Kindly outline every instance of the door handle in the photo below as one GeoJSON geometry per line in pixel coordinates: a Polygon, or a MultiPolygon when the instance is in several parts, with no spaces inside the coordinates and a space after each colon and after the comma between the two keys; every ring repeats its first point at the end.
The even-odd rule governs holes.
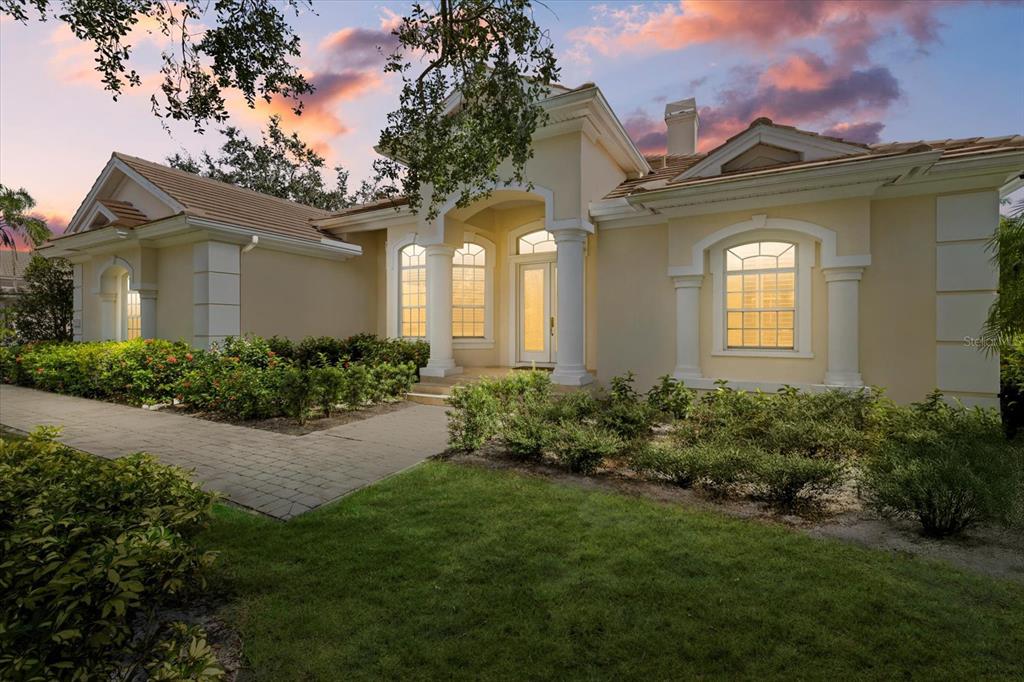
{"type": "Polygon", "coordinates": [[[548,319],[550,319],[550,335],[553,336],[555,335],[555,318],[556,317],[552,316],[548,319]]]}

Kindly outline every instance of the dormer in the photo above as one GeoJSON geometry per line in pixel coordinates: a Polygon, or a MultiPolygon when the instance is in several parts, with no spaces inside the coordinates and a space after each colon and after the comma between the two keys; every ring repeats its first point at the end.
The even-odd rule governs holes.
{"type": "Polygon", "coordinates": [[[839,158],[866,152],[864,146],[786,126],[777,125],[767,118],[758,118],[746,130],[730,139],[709,153],[701,160],[673,178],[670,182],[678,182],[686,179],[711,177],[731,172],[744,171],[786,164],[839,158]]]}

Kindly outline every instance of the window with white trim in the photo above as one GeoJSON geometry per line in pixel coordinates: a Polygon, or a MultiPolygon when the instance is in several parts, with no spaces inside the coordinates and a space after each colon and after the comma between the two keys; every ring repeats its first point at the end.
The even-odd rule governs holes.
{"type": "Polygon", "coordinates": [[[125,293],[124,313],[126,324],[125,328],[127,341],[141,337],[141,301],[139,292],[131,289],[130,277],[126,275],[125,282],[125,293]]]}
{"type": "Polygon", "coordinates": [[[726,349],[792,350],[796,348],[797,287],[796,244],[778,241],[761,241],[736,245],[725,250],[725,286],[726,349]]]}
{"type": "Polygon", "coordinates": [[[487,299],[486,282],[486,255],[485,248],[478,244],[467,242],[454,253],[452,271],[452,337],[457,338],[485,338],[486,303],[487,299]]]}
{"type": "Polygon", "coordinates": [[[519,255],[525,255],[552,252],[556,252],[556,244],[553,234],[546,230],[542,229],[519,237],[517,244],[517,251],[519,255]]]}
{"type": "Polygon", "coordinates": [[[415,244],[410,244],[401,249],[399,256],[399,291],[400,313],[400,333],[402,337],[421,338],[426,337],[426,262],[425,247],[415,244]]]}

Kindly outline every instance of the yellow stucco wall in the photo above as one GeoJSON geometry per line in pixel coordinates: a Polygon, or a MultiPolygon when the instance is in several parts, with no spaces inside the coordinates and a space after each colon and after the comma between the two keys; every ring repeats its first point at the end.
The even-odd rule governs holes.
{"type": "Polygon", "coordinates": [[[158,287],[157,306],[157,336],[167,339],[191,341],[193,332],[193,244],[184,244],[158,249],[158,268],[157,283],[158,287]]]}
{"type": "Polygon", "coordinates": [[[323,335],[341,337],[377,329],[377,283],[376,271],[379,236],[370,234],[351,235],[350,241],[364,247],[363,255],[344,261],[317,258],[257,248],[241,256],[240,299],[241,332],[265,336],[280,335],[294,339],[323,335]]]}

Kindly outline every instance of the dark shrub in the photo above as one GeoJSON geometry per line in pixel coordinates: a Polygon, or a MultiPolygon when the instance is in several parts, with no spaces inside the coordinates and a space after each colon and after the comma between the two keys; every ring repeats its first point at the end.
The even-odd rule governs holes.
{"type": "Polygon", "coordinates": [[[276,335],[266,339],[269,348],[275,356],[282,360],[294,360],[296,352],[295,344],[289,338],[276,335]]]}
{"type": "Polygon", "coordinates": [[[641,450],[632,457],[632,466],[640,472],[669,480],[683,487],[698,487],[712,496],[723,496],[733,491],[737,485],[745,481],[753,465],[754,458],[760,453],[756,450],[744,449],[722,442],[707,442],[684,448],[678,448],[665,444],[654,444],[641,450]]]}
{"type": "Polygon", "coordinates": [[[317,375],[311,370],[293,366],[282,369],[279,386],[279,394],[284,413],[297,421],[300,425],[305,423],[311,409],[318,397],[317,375]]]}
{"type": "Polygon", "coordinates": [[[307,337],[297,344],[295,348],[295,362],[302,367],[317,367],[337,364],[348,359],[346,340],[323,336],[321,337],[307,337]]]}
{"type": "Polygon", "coordinates": [[[1002,349],[1000,357],[1001,373],[1001,382],[1000,401],[1002,420],[1007,438],[1014,439],[1024,428],[1024,338],[1012,346],[1002,349]]]}
{"type": "Polygon", "coordinates": [[[228,336],[221,345],[214,344],[213,352],[218,353],[227,358],[232,359],[236,358],[242,364],[256,368],[266,368],[275,358],[275,353],[264,338],[252,335],[235,337],[228,336]]]}
{"type": "Polygon", "coordinates": [[[553,425],[564,421],[579,422],[591,419],[595,416],[599,408],[598,403],[590,393],[584,390],[577,390],[554,397],[549,406],[547,418],[553,425]]]}
{"type": "Polygon", "coordinates": [[[530,408],[521,408],[504,419],[501,427],[500,434],[507,451],[517,459],[535,461],[540,460],[546,447],[550,443],[553,429],[551,424],[546,418],[543,404],[530,408]]]}
{"type": "MultiPolygon", "coordinates": [[[[132,623],[156,606],[185,597],[204,585],[203,575],[214,555],[199,551],[193,538],[207,524],[212,500],[179,469],[163,466],[142,453],[108,461],[66,448],[53,440],[56,429],[40,429],[25,441],[0,438],[0,670],[0,679],[120,679],[125,665],[148,658],[151,652],[132,650],[132,623]]],[[[212,656],[207,657],[206,666],[216,665],[212,656]]]]}
{"type": "Polygon", "coordinates": [[[987,521],[1007,521],[1019,508],[1024,477],[1024,449],[1005,440],[996,412],[945,404],[938,393],[927,400],[901,412],[902,428],[893,432],[888,442],[865,464],[864,483],[870,504],[884,515],[917,518],[925,534],[938,537],[959,533],[970,526],[987,521]]]}
{"type": "Polygon", "coordinates": [[[759,454],[752,459],[750,479],[755,489],[755,496],[781,508],[793,510],[799,502],[812,503],[819,501],[821,496],[835,491],[843,482],[846,468],[844,462],[822,458],[815,458],[799,455],[788,455],[769,452],[759,454]]]}
{"type": "Polygon", "coordinates": [[[600,400],[597,418],[599,425],[631,443],[636,443],[651,434],[658,413],[647,402],[643,401],[633,385],[635,379],[631,371],[626,374],[609,380],[610,387],[608,395],[600,400]]]}
{"type": "MultiPolygon", "coordinates": [[[[417,368],[412,362],[407,362],[399,364],[383,363],[372,365],[369,370],[368,397],[371,402],[383,402],[402,398],[411,388],[416,379],[417,368]]],[[[349,367],[350,372],[357,365],[353,365],[349,367]]]]}
{"type": "Polygon", "coordinates": [[[343,369],[343,379],[338,398],[350,409],[357,409],[361,407],[369,400],[370,392],[370,371],[365,365],[355,364],[343,369]]]}
{"type": "Polygon", "coordinates": [[[363,334],[355,335],[345,339],[344,350],[344,356],[350,362],[358,362],[370,364],[388,364],[399,365],[412,362],[417,370],[426,365],[429,358],[429,345],[426,341],[403,339],[382,339],[373,334],[363,334]]]}
{"type": "Polygon", "coordinates": [[[685,387],[684,383],[675,379],[670,374],[660,377],[657,384],[649,390],[646,396],[648,405],[664,419],[682,419],[686,417],[692,403],[696,400],[694,391],[685,387]]]}
{"type": "Polygon", "coordinates": [[[313,384],[315,389],[316,399],[320,404],[323,416],[330,417],[336,404],[341,402],[341,395],[346,379],[344,370],[334,366],[327,366],[308,370],[313,376],[313,384]]]}
{"type": "Polygon", "coordinates": [[[623,452],[625,445],[622,439],[613,432],[593,424],[563,423],[554,441],[554,452],[558,459],[573,472],[586,474],[593,473],[605,459],[615,457],[623,452]]]}
{"type": "Polygon", "coordinates": [[[463,451],[472,451],[478,449],[497,434],[499,423],[498,419],[500,404],[497,395],[496,381],[485,378],[471,384],[454,386],[447,401],[452,409],[447,410],[449,438],[449,447],[463,451]]]}

